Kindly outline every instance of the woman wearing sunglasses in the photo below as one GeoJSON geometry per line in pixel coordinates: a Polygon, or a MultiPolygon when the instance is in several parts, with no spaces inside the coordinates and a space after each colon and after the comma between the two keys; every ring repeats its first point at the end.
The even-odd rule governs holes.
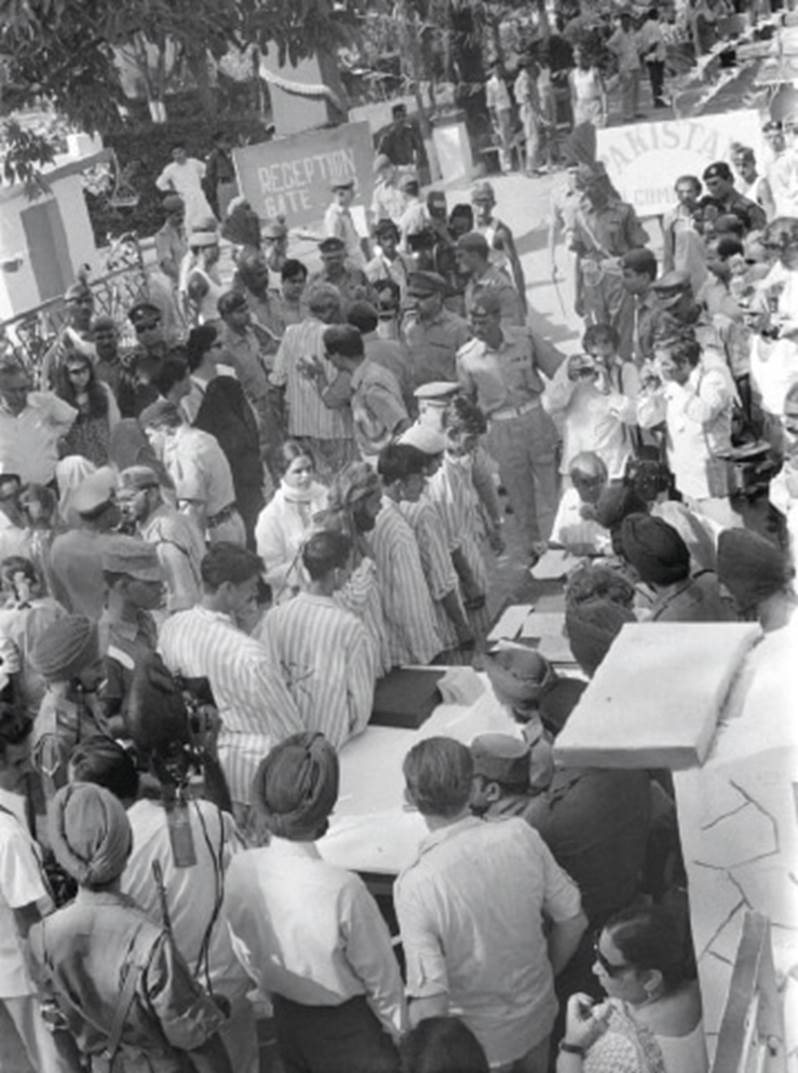
{"type": "Polygon", "coordinates": [[[594,971],[609,1000],[597,1005],[585,994],[573,994],[568,1001],[565,1032],[557,1063],[557,1073],[705,1073],[708,1069],[698,984],[688,970],[681,936],[671,915],[657,906],[627,909],[610,918],[596,937],[594,971]]]}

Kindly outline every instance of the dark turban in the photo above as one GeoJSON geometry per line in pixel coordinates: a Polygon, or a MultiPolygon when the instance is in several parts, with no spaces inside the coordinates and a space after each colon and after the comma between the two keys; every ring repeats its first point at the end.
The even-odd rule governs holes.
{"type": "Polygon", "coordinates": [[[94,887],[107,885],[117,878],[124,869],[132,846],[132,831],[125,811],[119,800],[107,790],[95,784],[76,782],[61,788],[52,799],[49,818],[49,832],[52,850],[58,862],[70,876],[83,886],[94,887]]]}
{"type": "Polygon", "coordinates": [[[125,707],[125,720],[126,728],[138,749],[146,753],[189,742],[189,719],[181,689],[158,655],[154,653],[146,659],[138,662],[131,683],[125,707]]]}
{"type": "Polygon", "coordinates": [[[68,615],[57,620],[44,630],[34,643],[31,653],[31,662],[40,675],[48,681],[69,681],[100,658],[97,627],[90,619],[81,615],[68,615]]]}
{"type": "Polygon", "coordinates": [[[369,497],[372,493],[381,491],[381,483],[378,474],[367,462],[357,461],[349,464],[332,480],[328,495],[328,501],[330,510],[339,510],[348,508],[369,497]]]}
{"type": "Polygon", "coordinates": [[[632,611],[607,600],[596,599],[568,609],[566,613],[566,630],[573,655],[582,669],[591,678],[609,650],[615,638],[625,624],[635,622],[635,617],[632,611]]]}
{"type": "Polygon", "coordinates": [[[322,734],[306,732],[291,736],[273,748],[259,766],[253,782],[253,801],[268,829],[276,836],[296,841],[313,841],[323,835],[327,828],[327,820],[337,800],[339,783],[339,766],[336,752],[322,734]]]}
{"type": "Polygon", "coordinates": [[[621,524],[621,538],[625,557],[635,567],[642,581],[663,585],[667,585],[686,579],[690,571],[690,557],[688,548],[676,529],[660,519],[643,513],[628,515],[621,524]]]}
{"type": "Polygon", "coordinates": [[[647,503],[633,487],[623,484],[614,483],[607,486],[601,493],[595,507],[595,517],[597,522],[610,531],[614,553],[622,556],[623,550],[619,532],[621,524],[626,517],[633,513],[646,513],[648,509],[647,503]]]}
{"type": "Polygon", "coordinates": [[[791,579],[794,572],[786,555],[770,541],[744,528],[733,528],[721,532],[718,541],[717,567],[719,580],[731,593],[742,611],[747,611],[785,587],[791,579]]]}

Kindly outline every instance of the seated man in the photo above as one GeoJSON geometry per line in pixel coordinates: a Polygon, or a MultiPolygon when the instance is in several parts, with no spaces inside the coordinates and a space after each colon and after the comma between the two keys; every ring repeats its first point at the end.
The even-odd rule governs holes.
{"type": "Polygon", "coordinates": [[[431,833],[422,841],[416,860],[400,874],[395,887],[395,902],[407,964],[410,1025],[455,1010],[479,1039],[494,1070],[508,1073],[515,1067],[530,1073],[546,1073],[549,1057],[549,1038],[557,1010],[553,979],[570,960],[587,925],[576,885],[559,867],[538,835],[522,820],[513,817],[499,824],[487,824],[469,812],[474,767],[467,747],[451,738],[433,737],[416,744],[404,758],[407,800],[420,811],[431,833]]]}
{"type": "Polygon", "coordinates": [[[602,554],[611,554],[612,546],[610,532],[596,520],[596,505],[603,490],[607,485],[607,468],[601,458],[593,452],[582,452],[573,458],[569,471],[571,486],[563,492],[552,529],[551,542],[578,556],[592,556],[602,554]]]}
{"type": "Polygon", "coordinates": [[[649,621],[694,622],[717,622],[734,620],[734,615],[728,603],[721,596],[716,575],[707,570],[691,577],[689,550],[677,531],[665,522],[645,514],[632,514],[624,519],[621,529],[624,556],[636,570],[641,580],[653,590],[655,597],[649,615],[649,621]]]}

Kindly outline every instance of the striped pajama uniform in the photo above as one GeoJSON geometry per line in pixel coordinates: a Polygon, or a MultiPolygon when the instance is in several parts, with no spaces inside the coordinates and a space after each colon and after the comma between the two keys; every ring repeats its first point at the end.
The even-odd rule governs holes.
{"type": "Polygon", "coordinates": [[[222,721],[218,742],[219,759],[228,781],[233,802],[249,805],[252,779],[258,764],[274,745],[303,729],[296,706],[282,678],[278,658],[267,642],[261,643],[239,630],[227,615],[198,606],[171,616],[165,621],[160,632],[158,649],[169,671],[187,677],[207,677],[222,721]]]}
{"type": "Polygon", "coordinates": [[[392,666],[414,663],[427,664],[444,648],[437,628],[433,603],[424,574],[419,549],[413,530],[401,513],[397,504],[385,495],[370,540],[375,559],[392,666]]]}
{"type": "Polygon", "coordinates": [[[334,747],[338,748],[367,725],[372,709],[376,670],[373,645],[362,622],[353,613],[341,609],[330,597],[300,592],[292,599],[269,611],[258,628],[256,637],[270,643],[278,658],[287,687],[293,698],[305,731],[322,732],[334,747]]]}
{"type": "Polygon", "coordinates": [[[445,648],[454,648],[458,646],[459,640],[454,626],[441,602],[448,593],[458,591],[459,585],[458,577],[449,552],[448,540],[443,518],[435,505],[423,494],[417,502],[404,501],[400,503],[400,511],[410,524],[415,534],[428,587],[434,603],[438,630],[445,648]]]}
{"type": "Polygon", "coordinates": [[[352,613],[363,622],[372,644],[377,677],[381,677],[391,669],[390,655],[375,562],[370,558],[364,558],[352,573],[344,586],[333,594],[332,598],[336,605],[352,613]]]}
{"type": "Polygon", "coordinates": [[[299,324],[287,327],[274,361],[270,381],[274,386],[285,389],[285,397],[288,416],[288,435],[292,438],[307,439],[318,454],[317,465],[321,474],[326,469],[332,472],[357,456],[353,435],[352,415],[348,406],[341,409],[330,409],[325,406],[315,385],[301,373],[299,366],[301,360],[317,360],[324,368],[328,385],[336,379],[337,371],[325,356],[323,334],[328,326],[311,316],[299,324]]]}

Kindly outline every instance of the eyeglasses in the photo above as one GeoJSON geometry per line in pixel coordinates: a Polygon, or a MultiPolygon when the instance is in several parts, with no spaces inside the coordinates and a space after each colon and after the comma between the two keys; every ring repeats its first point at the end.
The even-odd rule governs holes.
{"type": "Polygon", "coordinates": [[[593,945],[593,950],[595,959],[608,976],[613,978],[634,967],[626,963],[619,965],[615,965],[607,960],[607,959],[601,952],[599,948],[599,934],[596,934],[593,945]]]}

